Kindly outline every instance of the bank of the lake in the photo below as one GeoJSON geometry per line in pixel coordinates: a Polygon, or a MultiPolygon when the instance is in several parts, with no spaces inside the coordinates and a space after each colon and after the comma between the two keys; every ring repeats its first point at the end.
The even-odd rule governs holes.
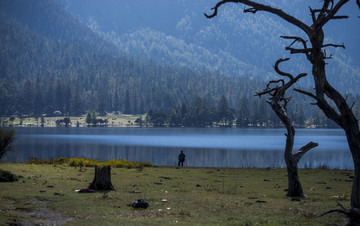
{"type": "Polygon", "coordinates": [[[21,175],[18,182],[0,183],[0,225],[28,223],[32,224],[101,225],[171,225],[175,224],[184,225],[343,225],[345,220],[342,214],[332,214],[319,218],[320,214],[337,207],[337,201],[348,208],[352,177],[352,171],[342,170],[316,169],[299,169],[300,177],[304,190],[308,197],[294,200],[286,196],[287,180],[285,169],[231,168],[200,168],[186,167],[182,168],[168,167],[146,167],[141,171],[136,169],[112,168],[112,182],[116,190],[105,193],[93,193],[81,194],[73,191],[85,187],[92,181],[94,174],[93,168],[77,168],[60,165],[31,165],[23,163],[1,163],[0,168],[21,175]],[[143,210],[135,209],[128,205],[140,198],[144,199],[150,206],[143,210]]]}
{"type": "MultiPolygon", "coordinates": [[[[81,116],[55,116],[49,117],[47,116],[43,117],[43,123],[41,117],[21,117],[21,118],[13,116],[14,117],[0,117],[0,125],[4,127],[54,127],[58,126],[56,121],[64,120],[64,118],[69,118],[70,122],[67,127],[86,127],[89,125],[86,121],[86,114],[81,116]]],[[[136,119],[140,118],[145,119],[145,115],[138,115],[116,114],[109,114],[105,116],[97,116],[97,119],[107,123],[98,124],[99,127],[103,126],[110,127],[139,127],[139,125],[135,123],[136,119]]],[[[60,126],[65,126],[65,124],[61,122],[60,126]]]]}

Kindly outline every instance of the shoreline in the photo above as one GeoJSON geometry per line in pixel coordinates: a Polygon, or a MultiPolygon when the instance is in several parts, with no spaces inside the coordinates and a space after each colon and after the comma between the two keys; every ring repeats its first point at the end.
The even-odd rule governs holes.
{"type": "MultiPolygon", "coordinates": [[[[181,127],[190,128],[194,128],[194,126],[165,126],[161,127],[151,126],[144,126],[140,124],[136,123],[137,119],[145,120],[147,114],[141,115],[136,115],[114,114],[109,114],[105,116],[97,116],[97,118],[104,122],[108,122],[104,124],[102,123],[95,126],[86,123],[86,115],[78,116],[63,116],[43,117],[44,122],[41,122],[41,118],[29,117],[25,117],[21,118],[17,117],[0,117],[0,125],[3,127],[20,128],[24,128],[28,127],[33,128],[49,127],[72,128],[89,128],[93,127],[108,128],[183,128],[181,127]],[[69,118],[70,122],[66,127],[63,121],[61,124],[57,125],[56,121],[65,119],[63,118],[69,118]]],[[[273,127],[258,125],[254,125],[246,127],[238,127],[234,125],[232,126],[225,126],[217,125],[200,127],[195,127],[197,128],[285,128],[283,127],[273,127]]],[[[303,127],[296,127],[299,129],[339,129],[340,128],[325,127],[321,127],[313,125],[303,127]]]]}

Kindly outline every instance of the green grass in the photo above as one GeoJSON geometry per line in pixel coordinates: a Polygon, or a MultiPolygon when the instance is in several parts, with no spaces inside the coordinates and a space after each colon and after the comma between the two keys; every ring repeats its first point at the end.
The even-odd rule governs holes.
{"type": "Polygon", "coordinates": [[[19,175],[19,181],[8,183],[0,183],[0,225],[11,223],[55,224],[78,225],[167,225],[177,224],[182,225],[341,225],[347,220],[340,214],[332,214],[319,218],[320,214],[336,207],[336,200],[348,207],[351,188],[351,171],[320,169],[300,169],[300,177],[304,191],[309,196],[298,201],[293,201],[286,196],[287,178],[285,169],[198,168],[146,167],[141,171],[134,168],[112,168],[112,183],[116,190],[105,193],[78,193],[73,190],[88,187],[94,176],[94,169],[90,167],[73,167],[61,165],[42,165],[18,163],[1,163],[0,168],[19,175]],[[141,210],[132,208],[128,205],[140,198],[151,204],[149,208],[141,210]],[[163,198],[169,202],[162,202],[163,198]]]}

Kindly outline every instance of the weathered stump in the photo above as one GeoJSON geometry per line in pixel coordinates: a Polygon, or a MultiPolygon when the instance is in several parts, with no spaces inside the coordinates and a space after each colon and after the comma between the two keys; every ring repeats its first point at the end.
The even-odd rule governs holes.
{"type": "Polygon", "coordinates": [[[111,181],[111,173],[110,175],[111,168],[110,166],[106,166],[102,167],[95,166],[95,176],[93,180],[90,184],[88,188],[90,189],[97,190],[114,190],[114,188],[111,181]]]}

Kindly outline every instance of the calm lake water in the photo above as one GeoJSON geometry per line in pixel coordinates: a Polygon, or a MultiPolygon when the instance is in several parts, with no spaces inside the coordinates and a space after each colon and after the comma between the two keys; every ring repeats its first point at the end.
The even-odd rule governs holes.
{"type": "MultiPolygon", "coordinates": [[[[102,160],[119,159],[126,159],[132,161],[149,161],[156,165],[163,165],[172,166],[176,165],[178,153],[183,149],[186,156],[185,166],[218,167],[285,167],[283,155],[285,142],[284,129],[222,128],[16,128],[15,151],[10,153],[5,157],[4,161],[22,162],[31,157],[42,159],[62,157],[82,157],[102,160]]],[[[310,141],[318,142],[319,146],[308,152],[299,162],[299,167],[308,168],[315,168],[324,164],[330,168],[353,169],[352,159],[343,130],[327,129],[297,129],[296,134],[294,151],[310,141]]]]}

